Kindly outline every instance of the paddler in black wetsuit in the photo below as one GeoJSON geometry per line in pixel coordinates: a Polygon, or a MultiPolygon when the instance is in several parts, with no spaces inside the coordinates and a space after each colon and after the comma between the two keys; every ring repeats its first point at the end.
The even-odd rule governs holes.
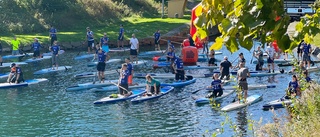
{"type": "Polygon", "coordinates": [[[232,68],[232,66],[231,62],[228,61],[228,57],[226,56],[224,56],[224,60],[220,63],[220,78],[221,80],[226,77],[226,80],[229,80],[230,78],[230,68],[232,68]]]}

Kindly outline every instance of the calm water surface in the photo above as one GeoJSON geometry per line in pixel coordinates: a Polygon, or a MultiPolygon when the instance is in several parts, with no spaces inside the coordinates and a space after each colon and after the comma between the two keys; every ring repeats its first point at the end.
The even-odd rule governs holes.
{"type": "MultiPolygon", "coordinates": [[[[72,59],[78,52],[68,51],[60,57],[60,64],[73,66],[71,70],[47,75],[33,76],[34,71],[50,67],[51,60],[44,60],[41,62],[33,63],[23,66],[23,70],[25,74],[25,79],[40,78],[48,78],[50,81],[43,83],[26,87],[0,90],[0,132],[1,136],[123,136],[202,136],[205,132],[212,133],[222,126],[219,125],[225,118],[219,110],[214,109],[208,104],[199,106],[195,105],[191,96],[204,96],[207,91],[201,91],[196,94],[191,94],[191,92],[210,84],[211,78],[199,78],[195,84],[187,86],[183,88],[177,88],[172,92],[158,99],[136,104],[132,104],[128,101],[115,104],[101,105],[94,105],[93,101],[97,100],[115,92],[102,92],[98,93],[87,90],[80,91],[66,92],[64,88],[80,83],[91,82],[94,78],[81,79],[79,80],[73,79],[73,75],[78,73],[95,71],[95,68],[86,67],[86,64],[92,59],[76,61],[72,59]]],[[[278,88],[266,90],[252,90],[247,94],[263,94],[263,100],[246,108],[226,113],[232,118],[234,123],[240,126],[239,131],[245,136],[252,136],[251,131],[247,131],[247,120],[251,119],[259,121],[262,116],[262,123],[266,123],[272,121],[273,114],[269,111],[261,111],[262,105],[268,102],[282,97],[287,84],[291,78],[289,75],[279,75],[275,76],[258,78],[249,78],[249,84],[276,84],[278,88]]],[[[249,67],[253,69],[255,65],[250,63],[252,53],[243,49],[231,55],[225,48],[222,48],[223,54],[216,57],[222,59],[223,56],[228,56],[230,61],[234,60],[240,52],[244,53],[249,67]]],[[[151,67],[152,63],[151,58],[144,58],[150,60],[147,65],[135,66],[135,72],[163,72],[163,70],[152,71],[151,67]]],[[[234,94],[220,101],[222,107],[228,104],[234,99],[234,94]]],[[[111,53],[112,58],[119,58],[124,59],[130,53],[111,53]]],[[[221,136],[233,136],[232,130],[226,124],[225,131],[221,136]]],[[[189,73],[206,73],[211,72],[208,70],[194,70],[189,73]]],[[[120,63],[107,65],[110,69],[114,69],[121,65],[120,63]]],[[[118,75],[110,75],[107,79],[117,79],[118,75]]],[[[1,73],[7,72],[10,68],[1,68],[1,73]]],[[[144,82],[144,79],[133,79],[139,83],[144,82]]],[[[280,109],[279,113],[285,113],[285,109],[280,109]]],[[[5,83],[5,78],[0,80],[5,83]]],[[[312,74],[313,77],[318,74],[312,74]]]]}

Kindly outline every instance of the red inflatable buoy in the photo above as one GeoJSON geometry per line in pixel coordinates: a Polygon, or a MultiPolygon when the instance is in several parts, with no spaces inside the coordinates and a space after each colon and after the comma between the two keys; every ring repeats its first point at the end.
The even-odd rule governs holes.
{"type": "Polygon", "coordinates": [[[183,47],[182,50],[183,59],[182,59],[184,64],[187,65],[196,65],[198,58],[198,49],[196,47],[190,46],[186,46],[188,47],[183,47]]]}
{"type": "Polygon", "coordinates": [[[182,43],[183,47],[191,46],[190,45],[189,39],[186,39],[182,41],[184,42],[182,43]]]}
{"type": "Polygon", "coordinates": [[[159,61],[160,56],[154,56],[153,59],[153,61],[159,61]]]}

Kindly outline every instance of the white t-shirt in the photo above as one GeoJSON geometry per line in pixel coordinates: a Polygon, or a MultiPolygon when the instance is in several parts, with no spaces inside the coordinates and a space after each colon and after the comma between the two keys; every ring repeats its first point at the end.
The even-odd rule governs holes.
{"type": "Polygon", "coordinates": [[[137,38],[130,38],[130,41],[131,45],[130,49],[137,49],[138,47],[138,45],[139,43],[137,38]]]}
{"type": "Polygon", "coordinates": [[[266,51],[267,51],[268,54],[270,58],[273,58],[275,51],[272,47],[268,46],[266,51]]]}

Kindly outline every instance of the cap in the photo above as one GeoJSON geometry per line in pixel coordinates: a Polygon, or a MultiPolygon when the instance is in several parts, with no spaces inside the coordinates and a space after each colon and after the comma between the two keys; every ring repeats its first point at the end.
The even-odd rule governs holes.
{"type": "Polygon", "coordinates": [[[11,68],[17,65],[14,63],[13,62],[10,66],[11,68]]]}

